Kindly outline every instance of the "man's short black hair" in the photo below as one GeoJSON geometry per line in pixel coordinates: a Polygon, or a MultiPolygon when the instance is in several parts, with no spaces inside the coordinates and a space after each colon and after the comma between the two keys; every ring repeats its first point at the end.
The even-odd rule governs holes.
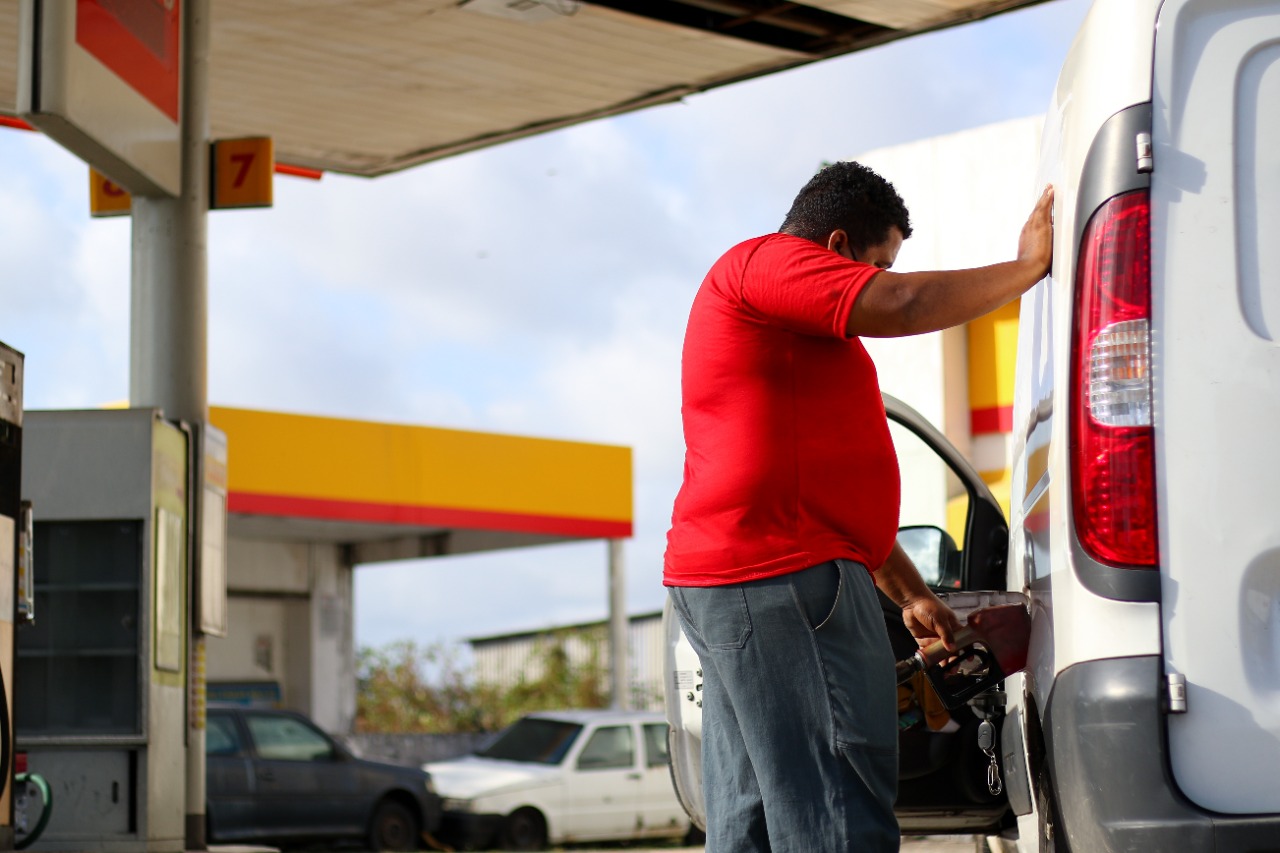
{"type": "Polygon", "coordinates": [[[779,231],[826,245],[829,235],[838,228],[845,231],[855,252],[861,252],[888,239],[890,227],[897,226],[905,240],[912,235],[908,211],[892,184],[869,168],[853,161],[843,161],[825,166],[799,191],[779,231]]]}

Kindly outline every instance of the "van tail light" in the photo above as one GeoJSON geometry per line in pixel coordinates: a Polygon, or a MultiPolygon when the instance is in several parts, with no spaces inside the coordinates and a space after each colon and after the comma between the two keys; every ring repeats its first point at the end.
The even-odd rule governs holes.
{"type": "Polygon", "coordinates": [[[1072,431],[1070,443],[1075,529],[1084,550],[1094,559],[1105,564],[1136,568],[1154,568],[1158,561],[1150,334],[1151,298],[1149,191],[1141,190],[1114,197],[1095,212],[1085,229],[1078,264],[1072,350],[1072,431]]]}

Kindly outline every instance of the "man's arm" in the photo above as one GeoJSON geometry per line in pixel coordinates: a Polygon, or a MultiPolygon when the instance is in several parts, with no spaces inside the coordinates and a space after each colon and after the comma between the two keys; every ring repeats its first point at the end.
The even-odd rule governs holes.
{"type": "Polygon", "coordinates": [[[917,641],[941,638],[949,650],[955,651],[954,634],[962,625],[957,615],[930,590],[921,577],[913,562],[896,541],[889,557],[873,575],[877,587],[903,609],[903,622],[917,641]]]}
{"type": "Polygon", "coordinates": [[[1021,232],[1017,260],[968,270],[903,273],[881,272],[865,285],[851,310],[846,328],[851,336],[882,337],[908,336],[949,328],[980,317],[1018,297],[1048,273],[1052,258],[1052,187],[1047,187],[1021,232]]]}

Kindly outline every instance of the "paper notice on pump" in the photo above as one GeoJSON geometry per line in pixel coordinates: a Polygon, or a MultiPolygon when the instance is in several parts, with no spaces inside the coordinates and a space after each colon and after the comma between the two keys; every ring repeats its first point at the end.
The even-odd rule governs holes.
{"type": "Polygon", "coordinates": [[[13,579],[15,575],[15,541],[16,521],[11,517],[0,515],[0,621],[12,623],[14,618],[13,599],[13,579]]]}

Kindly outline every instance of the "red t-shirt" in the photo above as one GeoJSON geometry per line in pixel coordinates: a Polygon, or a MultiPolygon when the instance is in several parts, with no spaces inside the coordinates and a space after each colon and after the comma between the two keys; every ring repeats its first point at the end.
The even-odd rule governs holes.
{"type": "Polygon", "coordinates": [[[671,586],[718,586],[787,573],[836,558],[856,560],[875,570],[886,560],[897,533],[900,493],[898,466],[873,363],[859,339],[845,333],[849,313],[862,287],[881,270],[849,260],[811,241],[785,234],[773,234],[740,243],[720,258],[707,275],[692,305],[683,351],[682,386],[686,455],[683,484],[675,502],[664,564],[664,584],[671,586]]]}

